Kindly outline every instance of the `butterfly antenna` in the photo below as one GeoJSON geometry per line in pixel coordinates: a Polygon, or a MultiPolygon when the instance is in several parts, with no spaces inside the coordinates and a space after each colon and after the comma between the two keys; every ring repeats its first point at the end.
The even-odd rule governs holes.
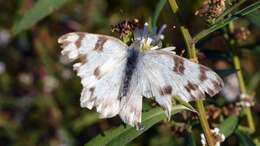
{"type": "Polygon", "coordinates": [[[164,39],[164,35],[162,34],[165,29],[166,29],[167,25],[165,23],[161,28],[158,33],[158,37],[162,40],[164,39]]]}
{"type": "Polygon", "coordinates": [[[142,36],[145,42],[147,42],[148,38],[148,32],[149,34],[148,29],[149,24],[146,22],[144,24],[143,33],[142,31],[142,36]]]}

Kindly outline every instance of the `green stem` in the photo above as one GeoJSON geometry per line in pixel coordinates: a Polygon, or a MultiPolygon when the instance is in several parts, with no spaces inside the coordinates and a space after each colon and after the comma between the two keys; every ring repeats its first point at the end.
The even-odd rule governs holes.
{"type": "Polygon", "coordinates": [[[188,55],[190,59],[193,59],[197,61],[197,58],[195,44],[194,45],[193,40],[188,30],[188,29],[183,26],[180,26],[180,30],[184,39],[185,45],[187,49],[188,55]]]}
{"type": "Polygon", "coordinates": [[[249,133],[254,133],[255,131],[255,125],[253,117],[252,112],[250,107],[244,107],[244,109],[246,116],[249,129],[249,133]]]}
{"type": "MultiPolygon", "coordinates": [[[[196,50],[194,42],[187,28],[183,25],[182,24],[181,18],[179,14],[179,10],[176,0],[168,0],[172,9],[173,13],[176,15],[178,22],[179,24],[180,22],[180,30],[182,34],[184,40],[188,53],[190,59],[197,60],[196,50]]],[[[206,117],[206,114],[203,102],[202,100],[198,100],[197,102],[196,100],[197,111],[198,109],[198,115],[202,128],[204,132],[205,136],[208,146],[214,146],[214,142],[211,134],[209,124],[206,117]]]]}
{"type": "Polygon", "coordinates": [[[235,70],[236,70],[236,74],[238,79],[241,93],[246,93],[247,91],[244,81],[243,75],[242,74],[240,60],[237,54],[237,52],[235,48],[233,47],[231,47],[232,57],[233,62],[235,70]]]}
{"type": "MultiPolygon", "coordinates": [[[[234,67],[236,71],[236,75],[239,82],[239,85],[241,94],[246,94],[248,93],[247,88],[245,84],[244,78],[243,75],[241,68],[240,58],[239,57],[237,53],[236,41],[233,39],[231,39],[227,34],[226,36],[227,41],[228,39],[229,46],[231,50],[232,55],[232,59],[234,66],[234,67]]],[[[250,107],[243,107],[244,113],[245,113],[248,125],[249,132],[252,133],[255,131],[255,126],[252,114],[251,109],[250,107]]],[[[229,31],[231,32],[235,31],[234,30],[233,22],[230,22],[229,27],[229,31]]]]}
{"type": "Polygon", "coordinates": [[[198,116],[203,130],[208,144],[208,146],[212,146],[216,145],[214,143],[214,141],[212,137],[212,133],[211,135],[209,124],[207,119],[206,116],[205,108],[202,100],[198,100],[197,102],[196,100],[196,105],[198,112],[198,116]]]}
{"type": "Polygon", "coordinates": [[[156,6],[154,15],[152,21],[152,26],[155,27],[160,14],[167,1],[168,0],[159,0],[156,6]]]}
{"type": "MultiPolygon", "coordinates": [[[[232,52],[233,58],[232,56],[234,66],[236,71],[237,71],[236,73],[239,83],[241,94],[247,94],[247,88],[246,88],[242,72],[241,67],[240,60],[237,54],[237,52],[233,46],[232,48],[231,46],[232,52]]],[[[252,133],[255,131],[255,127],[254,122],[252,115],[252,113],[250,107],[243,107],[243,111],[244,110],[246,116],[249,129],[249,132],[252,133]]]]}

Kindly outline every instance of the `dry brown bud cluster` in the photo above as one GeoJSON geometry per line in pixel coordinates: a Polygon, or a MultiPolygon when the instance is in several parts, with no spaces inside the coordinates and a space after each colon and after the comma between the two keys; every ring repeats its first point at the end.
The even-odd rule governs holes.
{"type": "Polygon", "coordinates": [[[139,21],[138,19],[134,19],[130,21],[126,20],[123,21],[113,26],[112,27],[112,31],[115,32],[119,33],[122,37],[122,35],[127,35],[135,30],[135,29],[138,25],[139,21]]]}
{"type": "Polygon", "coordinates": [[[240,106],[236,106],[235,104],[229,104],[225,106],[224,106],[221,108],[214,105],[208,105],[206,108],[208,118],[215,120],[216,119],[220,117],[220,115],[228,116],[233,115],[238,116],[241,109],[240,106]]]}
{"type": "Polygon", "coordinates": [[[234,33],[233,33],[235,38],[239,41],[243,41],[247,40],[247,39],[250,35],[251,34],[249,30],[245,27],[237,27],[234,29],[234,33]]]}
{"type": "Polygon", "coordinates": [[[198,15],[198,16],[206,18],[208,20],[214,20],[216,18],[226,9],[225,0],[205,0],[202,7],[194,13],[196,14],[194,15],[198,15]]]}

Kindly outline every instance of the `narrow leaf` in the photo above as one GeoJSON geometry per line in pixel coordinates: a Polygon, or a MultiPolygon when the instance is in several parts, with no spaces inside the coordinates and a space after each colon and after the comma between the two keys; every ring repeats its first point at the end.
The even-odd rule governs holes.
{"type": "Polygon", "coordinates": [[[156,6],[155,12],[153,18],[152,22],[152,26],[155,27],[159,16],[161,12],[161,11],[165,5],[167,1],[168,0],[159,0],[156,6]]]}
{"type": "MultiPolygon", "coordinates": [[[[121,125],[120,127],[110,130],[98,135],[87,143],[86,142],[85,146],[102,146],[106,145],[113,146],[124,145],[131,141],[143,133],[155,124],[165,119],[166,119],[166,117],[164,111],[162,110],[158,107],[158,108],[151,109],[150,111],[143,113],[143,117],[142,121],[144,126],[144,129],[142,130],[136,130],[136,128],[128,126],[121,125]]],[[[182,105],[176,105],[172,107],[172,114],[175,114],[181,111],[185,110],[189,110],[188,108],[182,105]]]]}
{"type": "Polygon", "coordinates": [[[240,0],[239,2],[235,3],[234,4],[234,5],[226,10],[217,18],[215,22],[218,22],[222,20],[222,19],[233,11],[235,10],[245,2],[247,1],[245,0],[240,0]]]}
{"type": "Polygon", "coordinates": [[[13,35],[16,35],[21,32],[31,27],[39,21],[41,20],[50,14],[55,10],[59,8],[71,0],[38,0],[32,8],[17,22],[13,25],[12,30],[13,35]]]}
{"type": "Polygon", "coordinates": [[[196,43],[197,42],[211,33],[225,26],[230,23],[230,22],[235,20],[243,16],[245,16],[255,11],[260,8],[260,2],[256,2],[247,7],[237,12],[233,15],[232,16],[222,20],[222,21],[219,22],[211,26],[211,27],[200,32],[196,35],[194,37],[194,43],[196,43]]]}
{"type": "Polygon", "coordinates": [[[188,102],[185,101],[180,98],[181,97],[175,96],[174,99],[175,99],[182,105],[186,107],[191,111],[197,113],[196,109],[188,102]]]}

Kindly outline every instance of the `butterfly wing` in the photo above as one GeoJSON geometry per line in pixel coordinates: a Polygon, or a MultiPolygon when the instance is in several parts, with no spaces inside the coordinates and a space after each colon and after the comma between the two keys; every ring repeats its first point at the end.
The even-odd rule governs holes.
{"type": "Polygon", "coordinates": [[[202,65],[193,62],[189,60],[174,54],[167,50],[171,50],[166,48],[162,50],[152,50],[148,52],[140,59],[139,67],[140,77],[139,79],[142,83],[142,87],[141,91],[143,96],[148,97],[155,97],[155,100],[165,109],[168,116],[170,116],[171,110],[171,96],[176,96],[180,97],[183,101],[191,101],[199,99],[204,97],[206,93],[212,96],[218,93],[223,86],[223,81],[215,72],[208,68],[202,65]]]}
{"type": "Polygon", "coordinates": [[[78,59],[81,60],[73,65],[75,71],[77,71],[77,76],[81,77],[81,82],[83,86],[83,89],[81,93],[81,107],[86,107],[90,109],[96,107],[97,112],[101,113],[101,117],[105,118],[114,116],[118,114],[120,108],[119,93],[121,86],[123,78],[123,72],[125,67],[127,54],[127,48],[128,46],[119,40],[113,37],[102,35],[78,32],[70,33],[61,36],[57,41],[62,44],[63,49],[61,53],[69,58],[69,59],[74,60],[78,59]]]}
{"type": "Polygon", "coordinates": [[[129,89],[126,95],[126,96],[121,97],[120,105],[121,109],[119,114],[121,118],[124,122],[129,124],[129,125],[137,127],[137,129],[141,129],[142,127],[141,123],[142,109],[142,97],[143,99],[141,92],[141,79],[137,70],[134,70],[131,80],[129,84],[129,89]]]}

